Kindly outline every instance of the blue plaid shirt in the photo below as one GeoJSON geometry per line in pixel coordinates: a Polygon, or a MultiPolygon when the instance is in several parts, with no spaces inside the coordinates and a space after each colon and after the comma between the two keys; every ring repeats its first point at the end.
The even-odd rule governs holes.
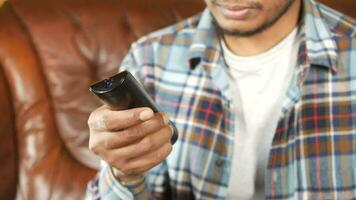
{"type": "MultiPolygon", "coordinates": [[[[152,170],[141,180],[134,184],[128,185],[120,184],[113,176],[108,165],[103,162],[101,172],[88,184],[87,199],[185,199],[222,199],[226,198],[231,169],[234,139],[235,115],[232,108],[239,105],[233,104],[227,73],[221,57],[221,51],[209,11],[205,10],[201,15],[190,18],[182,22],[144,37],[133,44],[131,50],[123,62],[123,66],[134,74],[164,111],[168,113],[178,129],[180,134],[172,152],[166,160],[152,170]]],[[[285,97],[278,124],[271,147],[265,179],[265,199],[356,199],[356,56],[355,21],[325,6],[310,0],[304,0],[302,22],[304,33],[300,44],[297,67],[285,97]]]]}

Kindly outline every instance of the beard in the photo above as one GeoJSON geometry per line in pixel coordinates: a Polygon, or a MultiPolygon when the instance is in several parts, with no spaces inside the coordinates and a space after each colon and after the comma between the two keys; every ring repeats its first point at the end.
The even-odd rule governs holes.
{"type": "MultiPolygon", "coordinates": [[[[277,10],[276,14],[274,16],[270,18],[260,25],[253,29],[247,30],[231,29],[227,29],[221,26],[216,19],[213,14],[211,14],[213,21],[213,23],[217,30],[221,33],[225,35],[233,36],[238,37],[250,37],[260,33],[266,30],[274,25],[289,9],[294,2],[296,0],[286,0],[288,1],[284,4],[283,4],[281,8],[277,10]]],[[[256,4],[255,7],[258,8],[262,9],[261,5],[256,4]]]]}

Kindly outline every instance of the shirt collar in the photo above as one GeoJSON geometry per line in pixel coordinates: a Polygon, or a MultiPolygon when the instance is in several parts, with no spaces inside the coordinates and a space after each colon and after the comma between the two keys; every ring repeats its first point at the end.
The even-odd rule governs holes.
{"type": "Polygon", "coordinates": [[[209,9],[206,8],[202,14],[195,33],[192,44],[189,50],[189,61],[191,69],[196,68],[201,62],[208,63],[213,63],[216,57],[216,53],[220,54],[220,48],[218,39],[215,27],[213,23],[213,19],[210,13],[209,9]]]}
{"type": "Polygon", "coordinates": [[[332,70],[332,71],[336,72],[337,60],[338,55],[338,51],[335,39],[335,34],[333,34],[328,26],[322,18],[321,13],[319,8],[320,4],[317,3],[313,0],[304,0],[303,13],[303,20],[305,31],[305,41],[306,49],[305,59],[307,63],[313,65],[318,66],[322,66],[332,70]]]}
{"type": "MultiPolygon", "coordinates": [[[[303,11],[302,22],[305,31],[304,48],[303,46],[305,52],[300,53],[300,56],[305,57],[299,59],[304,61],[304,63],[318,66],[322,66],[332,70],[335,72],[337,64],[337,46],[334,39],[334,35],[322,19],[318,4],[313,0],[303,0],[303,11]]],[[[220,54],[221,51],[216,31],[210,11],[206,8],[203,12],[199,21],[193,41],[189,51],[189,61],[191,69],[194,69],[200,62],[211,63],[217,61],[216,54],[220,54]]]]}

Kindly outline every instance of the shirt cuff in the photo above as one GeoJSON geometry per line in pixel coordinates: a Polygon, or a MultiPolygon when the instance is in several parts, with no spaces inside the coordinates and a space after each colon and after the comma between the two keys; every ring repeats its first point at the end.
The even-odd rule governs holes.
{"type": "Polygon", "coordinates": [[[117,195],[116,196],[120,198],[121,199],[134,199],[134,197],[137,197],[142,195],[142,193],[145,193],[146,186],[144,177],[139,180],[132,183],[120,183],[113,174],[111,168],[111,166],[106,163],[107,162],[102,161],[102,167],[101,174],[99,180],[99,190],[100,194],[103,194],[110,193],[110,191],[106,191],[109,190],[117,195]]]}
{"type": "Polygon", "coordinates": [[[111,171],[111,167],[105,162],[101,160],[101,168],[99,180],[99,192],[100,196],[104,199],[117,199],[119,196],[119,199],[125,199],[129,200],[134,199],[133,195],[130,191],[129,189],[124,186],[119,182],[116,179],[113,175],[111,171]]]}

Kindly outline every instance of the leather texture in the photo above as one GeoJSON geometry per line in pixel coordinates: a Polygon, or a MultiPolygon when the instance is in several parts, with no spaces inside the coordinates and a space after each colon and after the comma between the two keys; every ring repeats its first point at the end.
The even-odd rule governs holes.
{"type": "MultiPolygon", "coordinates": [[[[83,199],[87,182],[94,176],[99,163],[98,158],[88,151],[88,133],[87,120],[90,112],[101,104],[88,90],[89,85],[116,72],[123,57],[127,52],[131,42],[143,35],[197,13],[204,9],[204,1],[180,0],[104,0],[9,0],[0,9],[0,110],[3,114],[0,118],[0,199],[83,199]]],[[[329,0],[325,2],[356,17],[352,9],[356,4],[356,0],[345,0],[339,1],[329,0]]]]}
{"type": "Polygon", "coordinates": [[[98,80],[117,72],[119,64],[128,50],[130,43],[147,33],[195,14],[204,8],[204,2],[193,3],[187,0],[156,0],[152,1],[130,0],[107,0],[103,1],[91,0],[12,0],[5,3],[0,10],[0,110],[4,113],[0,120],[0,160],[2,164],[0,170],[0,199],[83,199],[87,182],[94,176],[99,163],[97,158],[88,149],[88,133],[87,120],[90,112],[101,104],[88,90],[89,85],[98,80]]]}

